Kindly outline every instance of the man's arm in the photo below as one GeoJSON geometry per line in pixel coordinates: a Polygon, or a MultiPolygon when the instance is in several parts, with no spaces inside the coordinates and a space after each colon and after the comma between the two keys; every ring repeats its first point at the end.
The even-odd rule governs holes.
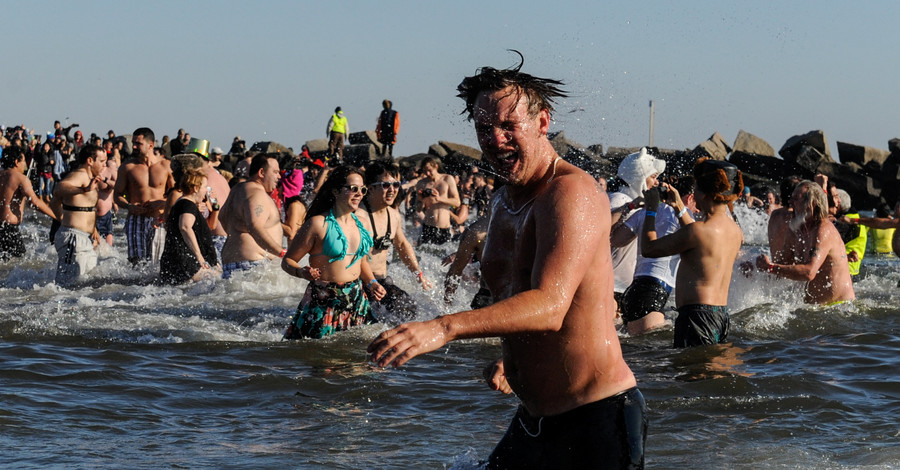
{"type": "Polygon", "coordinates": [[[118,170],[114,190],[114,201],[121,207],[129,208],[129,203],[126,197],[128,190],[128,184],[127,165],[122,164],[118,170]]]}
{"type": "Polygon", "coordinates": [[[435,198],[439,202],[447,204],[453,207],[458,207],[461,202],[459,194],[457,185],[454,178],[450,175],[446,175],[444,179],[447,185],[448,185],[447,198],[443,200],[440,199],[440,197],[435,198]]]}
{"type": "MultiPolygon", "coordinates": [[[[419,281],[424,289],[430,289],[431,283],[425,278],[417,260],[414,250],[411,244],[408,240],[402,228],[402,223],[397,224],[397,232],[393,239],[393,244],[395,249],[401,260],[407,267],[410,271],[416,274],[419,281]]],[[[402,220],[399,212],[395,215],[402,220]]],[[[387,209],[392,211],[392,208],[387,209]]]]}
{"type": "Polygon", "coordinates": [[[438,317],[429,321],[403,324],[378,336],[368,347],[372,360],[382,367],[392,364],[398,367],[417,355],[436,350],[453,339],[501,336],[525,332],[558,331],[562,326],[576,291],[594,262],[597,248],[608,241],[609,211],[608,203],[594,204],[580,204],[576,201],[597,200],[597,191],[592,180],[586,176],[562,176],[534,206],[534,221],[541,226],[535,230],[536,250],[531,275],[531,288],[482,309],[438,317]]]}
{"type": "Polygon", "coordinates": [[[883,229],[900,228],[900,219],[884,218],[876,218],[860,217],[853,219],[845,219],[848,223],[862,225],[872,228],[879,229],[883,229]]]}
{"type": "Polygon", "coordinates": [[[20,190],[29,201],[32,206],[52,219],[56,219],[58,218],[50,207],[35,194],[30,180],[21,173],[21,178],[19,185],[20,190]]]}
{"type": "MultiPolygon", "coordinates": [[[[760,255],[757,259],[757,266],[759,270],[766,271],[781,277],[799,281],[812,281],[818,274],[819,270],[825,261],[829,253],[832,243],[833,237],[838,236],[836,230],[830,231],[826,229],[825,223],[830,223],[826,221],[820,225],[817,234],[817,243],[810,254],[810,259],[807,263],[801,264],[776,264],[771,262],[768,256],[764,255],[760,255]]],[[[847,256],[843,249],[843,243],[841,243],[841,248],[840,256],[847,256]]]]}
{"type": "MultiPolygon", "coordinates": [[[[689,225],[681,229],[670,226],[666,230],[676,230],[658,239],[656,228],[656,214],[648,211],[645,216],[641,229],[641,254],[646,258],[656,258],[678,254],[697,246],[697,241],[694,230],[689,230],[689,225]]],[[[652,207],[656,208],[660,207],[658,199],[659,193],[654,187],[644,192],[647,208],[652,207]]],[[[674,188],[670,188],[674,193],[674,201],[684,209],[684,205],[674,188]]]]}
{"type": "MultiPolygon", "coordinates": [[[[461,276],[465,268],[478,248],[485,235],[485,230],[481,227],[475,227],[485,219],[480,219],[475,224],[464,232],[461,239],[453,261],[450,266],[446,275],[444,283],[445,292],[444,295],[445,302],[449,304],[453,297],[459,285],[461,276]]],[[[481,225],[486,227],[486,223],[481,225]]]]}

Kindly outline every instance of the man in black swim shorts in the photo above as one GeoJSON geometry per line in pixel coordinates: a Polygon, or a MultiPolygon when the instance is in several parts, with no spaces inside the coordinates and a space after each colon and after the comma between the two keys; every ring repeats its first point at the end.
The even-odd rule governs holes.
{"type": "Polygon", "coordinates": [[[415,356],[437,350],[456,338],[501,337],[503,357],[486,367],[485,378],[490,388],[506,393],[515,393],[523,405],[488,464],[488,468],[584,468],[592,465],[607,468],[643,468],[646,413],[634,376],[624,360],[614,322],[613,276],[610,251],[610,211],[608,199],[590,175],[559,157],[548,138],[553,100],[566,96],[559,81],[536,77],[520,72],[518,68],[500,70],[483,66],[475,76],[465,78],[458,88],[474,126],[483,155],[507,184],[495,193],[481,261],[482,275],[495,300],[488,307],[440,316],[427,321],[406,323],[378,335],[367,349],[377,366],[401,366],[415,356]],[[533,457],[536,450],[551,460],[521,460],[517,456],[533,457]]]}
{"type": "Polygon", "coordinates": [[[23,219],[26,200],[37,209],[55,220],[55,215],[51,209],[34,191],[31,181],[26,177],[25,172],[27,168],[25,155],[21,148],[14,146],[9,146],[3,150],[0,174],[0,262],[13,257],[23,257],[26,251],[24,242],[19,231],[19,225],[23,219]]]}

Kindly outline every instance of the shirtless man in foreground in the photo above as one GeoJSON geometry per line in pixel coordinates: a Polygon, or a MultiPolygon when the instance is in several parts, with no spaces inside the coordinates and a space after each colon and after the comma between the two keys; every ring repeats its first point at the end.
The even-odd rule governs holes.
{"type": "Polygon", "coordinates": [[[220,220],[227,234],[227,239],[222,249],[223,279],[229,279],[234,271],[251,269],[269,259],[283,256],[283,230],[280,213],[274,201],[269,194],[276,188],[280,178],[280,168],[275,154],[258,154],[252,158],[249,168],[249,179],[232,188],[227,200],[221,209],[220,220]]]}
{"type": "Polygon", "coordinates": [[[152,246],[165,237],[162,218],[166,203],[165,196],[166,191],[175,185],[169,161],[154,152],[155,135],[148,127],[135,130],[132,137],[133,155],[132,159],[120,167],[114,189],[115,201],[119,207],[126,207],[128,211],[125,227],[125,232],[128,248],[128,260],[134,264],[151,260],[153,253],[152,246]]]}
{"type": "MultiPolygon", "coordinates": [[[[733,266],[743,240],[742,231],[729,214],[729,207],[739,196],[743,187],[741,172],[734,165],[722,161],[706,160],[698,163],[693,170],[696,183],[694,195],[697,207],[706,215],[704,219],[691,223],[668,235],[658,238],[653,220],[656,214],[648,212],[642,227],[641,238],[642,256],[647,257],[661,257],[679,254],[681,259],[676,278],[676,307],[679,313],[675,323],[675,347],[679,348],[726,342],[730,324],[727,308],[728,295],[733,266]]],[[[643,192],[647,207],[657,207],[660,193],[655,187],[643,192]]],[[[671,194],[666,202],[681,202],[676,189],[667,185],[671,194]]],[[[682,204],[680,208],[676,206],[675,210],[681,211],[686,207],[682,204]]]]}
{"type": "Polygon", "coordinates": [[[56,218],[51,208],[34,193],[32,184],[25,174],[27,168],[25,154],[19,147],[9,146],[4,151],[2,157],[2,171],[0,171],[0,262],[13,257],[22,257],[25,253],[25,246],[18,227],[24,219],[25,202],[28,201],[41,212],[54,219],[56,218]]]}
{"type": "Polygon", "coordinates": [[[501,337],[503,357],[484,370],[490,388],[517,395],[522,403],[506,434],[489,458],[488,468],[626,468],[643,468],[643,445],[646,434],[645,405],[634,376],[624,360],[614,323],[615,306],[610,248],[610,211],[608,199],[590,175],[559,158],[547,137],[553,100],[565,96],[558,81],[535,77],[519,72],[519,68],[500,70],[484,66],[475,76],[464,79],[459,88],[485,157],[507,182],[492,201],[492,217],[483,253],[482,272],[496,303],[484,308],[446,315],[427,321],[404,324],[382,333],[367,347],[373,361],[382,367],[402,365],[415,356],[436,350],[454,339],[501,337]]]}
{"type": "Polygon", "coordinates": [[[106,169],[107,155],[103,149],[93,144],[83,146],[75,161],[77,167],[66,176],[57,186],[53,195],[54,200],[61,201],[60,229],[56,232],[54,244],[58,255],[57,271],[55,281],[58,286],[70,287],[97,265],[98,257],[95,246],[99,241],[99,235],[96,226],[96,214],[99,195],[99,187],[102,182],[102,172],[106,169]]]}
{"type": "Polygon", "coordinates": [[[451,209],[460,205],[460,197],[455,179],[450,175],[440,173],[438,160],[433,157],[427,157],[421,161],[421,168],[424,173],[423,177],[416,185],[418,204],[424,213],[422,232],[418,242],[419,246],[426,243],[440,245],[448,242],[452,239],[451,222],[451,209]]]}
{"type": "Polygon", "coordinates": [[[767,255],[763,254],[757,258],[756,263],[759,270],[790,279],[806,282],[804,302],[828,305],[855,299],[845,246],[838,232],[828,218],[828,205],[825,193],[817,183],[807,180],[799,183],[791,196],[791,206],[794,212],[789,224],[791,232],[790,242],[786,245],[784,255],[785,263],[773,263],[767,255]]]}

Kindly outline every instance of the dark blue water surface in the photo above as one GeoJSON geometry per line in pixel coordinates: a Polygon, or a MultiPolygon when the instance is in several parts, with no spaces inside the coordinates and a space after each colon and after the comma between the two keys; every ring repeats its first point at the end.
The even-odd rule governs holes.
{"type": "MultiPolygon", "coordinates": [[[[399,370],[381,370],[366,363],[365,347],[386,325],[372,325],[317,341],[280,342],[281,334],[306,285],[286,275],[275,265],[223,280],[175,288],[143,285],[154,273],[131,269],[124,260],[124,245],[103,251],[93,287],[65,290],[54,286],[55,251],[42,240],[44,227],[32,222],[25,227],[31,252],[24,259],[0,264],[0,466],[7,468],[476,468],[502,436],[517,404],[515,398],[492,392],[481,382],[481,368],[500,354],[497,339],[458,342],[417,359],[399,370]]],[[[729,346],[671,350],[672,328],[639,338],[622,337],[623,349],[651,409],[646,458],[649,468],[895,468],[900,466],[900,294],[897,287],[900,265],[894,257],[865,259],[868,275],[856,283],[857,303],[825,308],[803,305],[798,284],[761,276],[748,278],[735,274],[729,300],[734,328],[729,346]]],[[[467,284],[453,308],[444,308],[439,291],[421,292],[411,277],[394,279],[421,301],[421,319],[463,308],[475,288],[467,284]]],[[[444,276],[438,255],[424,254],[423,266],[431,279],[444,276]]],[[[764,248],[750,246],[742,256],[748,259],[764,248]]]]}

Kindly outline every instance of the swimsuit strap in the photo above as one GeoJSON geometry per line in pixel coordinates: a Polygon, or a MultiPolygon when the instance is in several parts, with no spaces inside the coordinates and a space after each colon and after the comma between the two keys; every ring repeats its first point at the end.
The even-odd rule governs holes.
{"type": "Polygon", "coordinates": [[[373,245],[373,239],[369,233],[354,213],[350,213],[356,224],[360,234],[360,242],[356,253],[352,261],[347,267],[348,269],[358,260],[368,253],[373,245]]]}
{"type": "MultiPolygon", "coordinates": [[[[367,202],[364,202],[366,206],[367,212],[369,216],[373,231],[372,235],[373,239],[377,239],[378,237],[377,232],[377,228],[375,227],[375,223],[370,206],[367,202]]],[[[390,226],[388,226],[388,231],[390,228],[390,226]]]]}
{"type": "Polygon", "coordinates": [[[63,210],[75,212],[93,212],[96,210],[96,206],[85,207],[68,205],[64,203],[62,206],[63,210]]]}

